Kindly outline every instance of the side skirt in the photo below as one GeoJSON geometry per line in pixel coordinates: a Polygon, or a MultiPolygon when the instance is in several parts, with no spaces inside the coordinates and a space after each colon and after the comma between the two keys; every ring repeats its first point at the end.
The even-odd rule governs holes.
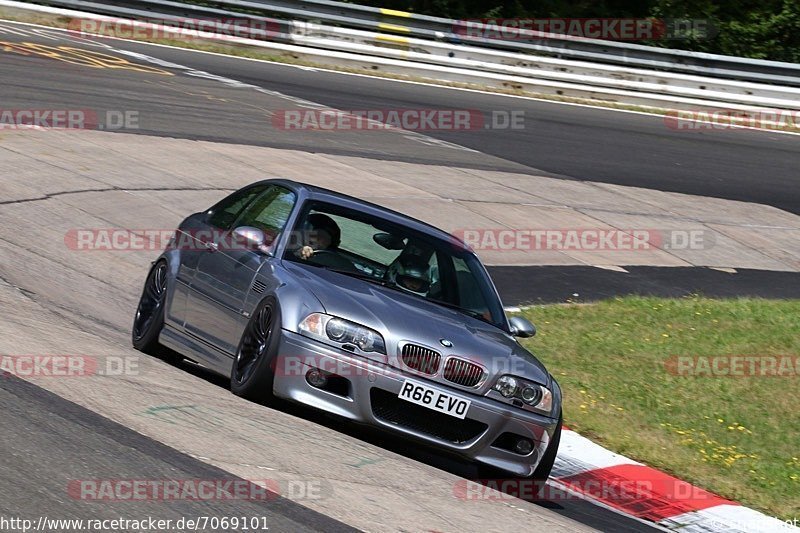
{"type": "Polygon", "coordinates": [[[196,361],[206,366],[212,370],[226,377],[230,377],[233,363],[233,357],[225,352],[195,337],[188,333],[178,331],[166,323],[159,336],[159,342],[166,347],[176,351],[188,358],[196,361]]]}

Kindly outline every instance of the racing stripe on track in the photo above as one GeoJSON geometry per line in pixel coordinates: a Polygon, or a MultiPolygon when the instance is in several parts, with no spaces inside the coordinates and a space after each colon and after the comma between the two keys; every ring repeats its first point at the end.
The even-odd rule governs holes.
{"type": "Polygon", "coordinates": [[[656,522],[678,515],[724,504],[734,505],[732,502],[647,466],[634,464],[625,464],[616,466],[588,471],[559,479],[559,481],[574,490],[633,516],[656,522]],[[612,487],[620,487],[615,492],[612,487]]]}
{"type": "Polygon", "coordinates": [[[559,484],[575,492],[630,516],[656,523],[668,529],[691,533],[744,532],[800,532],[799,528],[726,499],[655,469],[610,451],[564,427],[558,455],[551,476],[559,484]]]}

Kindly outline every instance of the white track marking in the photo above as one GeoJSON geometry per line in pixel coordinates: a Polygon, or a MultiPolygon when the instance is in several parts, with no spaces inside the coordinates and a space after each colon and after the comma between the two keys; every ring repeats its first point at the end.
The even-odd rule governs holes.
{"type": "Polygon", "coordinates": [[[30,32],[26,32],[9,26],[4,25],[0,25],[0,33],[7,34],[13,34],[23,36],[28,36],[30,32]]]}
{"type": "MultiPolygon", "coordinates": [[[[113,52],[161,67],[180,71],[189,76],[216,81],[233,88],[250,89],[289,101],[302,108],[334,110],[334,108],[315,102],[292,96],[226,77],[199,70],[183,65],[164,60],[145,54],[128,50],[117,48],[107,44],[89,39],[81,38],[84,44],[92,44],[113,52]]],[[[397,128],[389,128],[385,130],[398,133],[408,140],[420,143],[429,146],[435,146],[443,148],[476,153],[480,153],[479,151],[456,144],[431,137],[412,130],[404,130],[397,128]]],[[[73,35],[66,36],[62,33],[68,30],[55,29],[61,32],[63,38],[70,39],[73,35]]],[[[140,42],[123,39],[113,38],[112,39],[141,44],[140,42]]],[[[21,32],[21,35],[29,36],[35,30],[31,30],[26,34],[21,32]]],[[[166,48],[181,49],[173,47],[166,48]]]]}

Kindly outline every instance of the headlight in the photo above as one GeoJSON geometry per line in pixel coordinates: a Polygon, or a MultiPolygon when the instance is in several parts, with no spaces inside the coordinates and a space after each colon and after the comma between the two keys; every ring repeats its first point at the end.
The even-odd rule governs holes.
{"type": "Polygon", "coordinates": [[[347,324],[342,320],[337,318],[333,318],[328,321],[326,327],[326,333],[330,339],[338,341],[342,341],[345,337],[348,331],[347,324]]]}
{"type": "Polygon", "coordinates": [[[523,401],[529,405],[536,405],[541,397],[542,393],[541,388],[527,386],[520,392],[520,396],[523,401]]]}
{"type": "Polygon", "coordinates": [[[518,387],[517,380],[510,376],[502,376],[495,385],[495,389],[499,391],[505,398],[510,398],[516,395],[518,387]]]}
{"type": "Polygon", "coordinates": [[[508,375],[500,376],[492,389],[497,391],[505,398],[512,400],[521,400],[525,405],[530,407],[535,410],[549,415],[552,411],[552,392],[546,387],[541,385],[508,375]]]}
{"type": "Polygon", "coordinates": [[[352,344],[358,347],[362,352],[376,352],[386,355],[385,341],[380,333],[364,326],[336,317],[320,313],[312,313],[301,322],[298,327],[300,331],[318,338],[334,341],[341,344],[352,344]]]}

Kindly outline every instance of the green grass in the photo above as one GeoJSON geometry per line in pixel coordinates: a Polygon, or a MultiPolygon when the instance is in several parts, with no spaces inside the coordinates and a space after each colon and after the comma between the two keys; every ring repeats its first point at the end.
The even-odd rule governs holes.
{"type": "Polygon", "coordinates": [[[751,299],[714,300],[697,297],[677,299],[625,297],[592,304],[545,305],[526,308],[522,313],[539,327],[537,336],[523,342],[545,363],[564,389],[564,424],[614,451],[665,471],[718,494],[787,520],[800,514],[800,377],[703,377],[678,375],[668,367],[671,356],[800,355],[800,302],[751,299]]]}

